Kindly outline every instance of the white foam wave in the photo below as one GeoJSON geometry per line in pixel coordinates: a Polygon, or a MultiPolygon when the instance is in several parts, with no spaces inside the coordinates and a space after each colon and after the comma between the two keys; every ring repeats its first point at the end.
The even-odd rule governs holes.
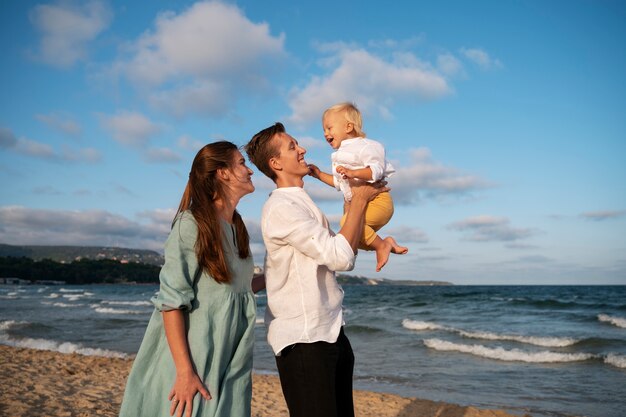
{"type": "Polygon", "coordinates": [[[11,300],[18,299],[18,297],[16,296],[2,295],[1,294],[0,299],[4,299],[11,300]]]}
{"type": "Polygon", "coordinates": [[[65,293],[82,293],[85,291],[82,289],[70,289],[62,288],[58,291],[65,293]]]}
{"type": "Polygon", "coordinates": [[[510,335],[503,335],[487,332],[469,332],[455,329],[451,329],[465,337],[469,338],[504,341],[514,341],[522,343],[545,347],[561,347],[570,346],[578,342],[578,340],[573,338],[559,337],[546,337],[532,336],[510,335]]]}
{"type": "Polygon", "coordinates": [[[62,297],[70,301],[75,301],[79,300],[84,297],[84,294],[75,294],[77,295],[71,294],[64,294],[62,297]]]}
{"type": "Polygon", "coordinates": [[[121,305],[140,306],[153,306],[152,302],[146,301],[109,301],[105,300],[101,302],[101,304],[114,305],[121,305]]]}
{"type": "Polygon", "coordinates": [[[55,299],[53,298],[59,298],[60,296],[60,295],[56,293],[52,293],[45,298],[55,299]]]}
{"type": "Polygon", "coordinates": [[[445,326],[430,322],[417,321],[404,319],[402,323],[403,327],[412,330],[420,331],[427,330],[443,330],[449,332],[456,333],[467,338],[504,341],[511,341],[545,347],[561,347],[570,346],[578,342],[578,339],[563,337],[550,337],[530,336],[516,335],[498,334],[490,332],[472,332],[445,326]]]}
{"type": "Polygon", "coordinates": [[[402,322],[403,327],[412,330],[422,331],[423,330],[438,330],[445,329],[445,327],[437,324],[428,322],[420,321],[416,321],[408,319],[404,319],[402,322]]]}
{"type": "Polygon", "coordinates": [[[604,314],[599,314],[597,317],[600,322],[606,322],[618,327],[622,328],[626,328],[626,318],[623,318],[611,316],[604,314]]]}
{"type": "Polygon", "coordinates": [[[5,331],[10,329],[10,328],[22,326],[28,324],[28,322],[20,321],[8,320],[6,321],[1,321],[0,324],[0,331],[5,331]]]}
{"type": "Polygon", "coordinates": [[[493,348],[480,345],[468,345],[455,343],[438,339],[425,339],[424,344],[429,348],[440,351],[453,351],[466,353],[481,357],[505,361],[516,361],[534,363],[576,362],[588,360],[596,357],[592,354],[584,353],[562,353],[547,351],[529,352],[517,349],[507,350],[501,347],[493,348]]]}
{"type": "Polygon", "coordinates": [[[97,307],[93,309],[98,313],[105,314],[143,314],[144,312],[136,310],[119,309],[109,308],[97,307]]]}
{"type": "Polygon", "coordinates": [[[127,354],[120,352],[113,351],[105,349],[84,347],[83,345],[69,342],[59,342],[51,340],[43,339],[24,338],[18,339],[12,338],[5,334],[0,334],[0,344],[16,347],[53,351],[70,354],[71,353],[75,353],[87,356],[97,356],[123,358],[129,357],[127,354]]]}
{"type": "Polygon", "coordinates": [[[58,303],[52,303],[53,306],[64,308],[71,308],[84,306],[84,304],[71,304],[56,302],[58,303]]]}
{"type": "Polygon", "coordinates": [[[264,323],[264,319],[262,318],[256,318],[255,325],[263,325],[264,323]]]}
{"type": "Polygon", "coordinates": [[[619,368],[626,368],[626,356],[624,355],[617,354],[613,353],[609,353],[604,359],[604,362],[619,368]]]}

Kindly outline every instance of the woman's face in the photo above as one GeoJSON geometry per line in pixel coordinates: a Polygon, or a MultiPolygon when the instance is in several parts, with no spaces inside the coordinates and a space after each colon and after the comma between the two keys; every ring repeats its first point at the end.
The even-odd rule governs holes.
{"type": "Polygon", "coordinates": [[[253,171],[246,166],[246,161],[240,151],[238,150],[233,152],[233,157],[229,169],[232,175],[229,175],[227,180],[225,181],[228,188],[239,197],[253,192],[255,188],[251,180],[251,176],[253,175],[253,171]]]}

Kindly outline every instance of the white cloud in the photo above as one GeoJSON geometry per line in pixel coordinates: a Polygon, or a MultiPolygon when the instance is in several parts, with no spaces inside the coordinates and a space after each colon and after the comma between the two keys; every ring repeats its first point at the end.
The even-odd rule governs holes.
{"type": "MultiPolygon", "coordinates": [[[[325,185],[321,186],[317,185],[312,186],[308,185],[305,188],[310,197],[314,200],[318,202],[327,201],[337,201],[341,202],[343,199],[343,194],[335,188],[325,185]]],[[[317,183],[320,182],[317,180],[313,180],[317,183]]]]}
{"type": "Polygon", "coordinates": [[[248,94],[255,89],[265,87],[266,83],[264,76],[279,57],[284,55],[284,34],[272,37],[268,23],[252,23],[237,6],[215,1],[205,1],[196,3],[181,13],[166,12],[158,16],[152,29],[128,46],[129,56],[118,60],[113,67],[113,71],[123,75],[138,87],[149,90],[149,103],[179,117],[189,112],[207,115],[221,115],[228,111],[230,104],[245,87],[248,94]]]}
{"type": "Polygon", "coordinates": [[[453,55],[449,53],[438,55],[437,60],[437,66],[440,71],[444,74],[448,76],[461,76],[465,75],[462,63],[453,55]]]}
{"type": "Polygon", "coordinates": [[[12,148],[16,146],[18,141],[14,134],[11,130],[6,128],[0,127],[0,148],[12,148]]]}
{"type": "Polygon", "coordinates": [[[456,230],[468,233],[467,240],[484,242],[489,241],[498,241],[509,242],[527,238],[537,233],[534,230],[526,228],[515,228],[510,225],[510,220],[506,218],[486,215],[471,217],[461,221],[453,223],[448,226],[449,229],[456,230]]]}
{"type": "Polygon", "coordinates": [[[429,240],[427,234],[420,229],[415,227],[403,226],[394,227],[383,229],[386,235],[394,237],[396,241],[400,243],[401,245],[410,242],[427,243],[429,240]]]}
{"type": "Polygon", "coordinates": [[[146,151],[144,155],[147,162],[158,163],[175,163],[181,161],[181,157],[175,152],[168,148],[151,148],[146,151]]]}
{"type": "Polygon", "coordinates": [[[50,195],[54,196],[61,195],[64,193],[62,192],[56,188],[50,185],[44,185],[46,186],[41,186],[35,187],[31,190],[33,194],[42,195],[50,195]]]}
{"type": "Polygon", "coordinates": [[[430,150],[426,148],[408,150],[410,161],[406,167],[394,164],[397,170],[394,176],[390,177],[389,182],[392,189],[392,194],[397,204],[414,204],[421,196],[432,198],[447,195],[461,195],[491,186],[487,181],[477,176],[464,173],[455,168],[446,166],[433,160],[430,150]]]}
{"type": "MultiPolygon", "coordinates": [[[[313,149],[316,148],[324,148],[328,146],[326,141],[324,140],[318,139],[308,136],[302,136],[297,138],[296,138],[298,142],[299,145],[307,150],[313,149]]],[[[321,120],[320,118],[320,122],[321,124],[321,120]]]]}
{"type": "Polygon", "coordinates": [[[40,159],[52,162],[99,162],[102,158],[100,151],[93,148],[83,148],[76,150],[66,146],[63,146],[61,151],[55,150],[51,145],[26,138],[15,138],[11,131],[6,129],[0,129],[0,144],[7,149],[26,156],[40,159]]]}
{"type": "Polygon", "coordinates": [[[481,49],[477,48],[462,48],[461,52],[464,56],[484,70],[497,69],[503,67],[502,63],[497,59],[493,58],[485,51],[481,49]]]}
{"type": "Polygon", "coordinates": [[[79,136],[82,130],[81,126],[76,122],[65,116],[57,114],[50,114],[46,115],[42,114],[35,115],[35,118],[49,126],[51,128],[58,131],[71,136],[79,136]]]}
{"type": "Polygon", "coordinates": [[[428,64],[422,62],[410,53],[395,54],[393,60],[387,61],[363,49],[342,48],[340,44],[328,50],[339,50],[331,58],[320,61],[324,66],[333,65],[331,74],[313,77],[305,87],[292,90],[289,103],[292,113],[289,118],[291,122],[303,125],[319,119],[324,109],[337,102],[346,101],[355,102],[364,112],[377,113],[389,118],[391,105],[400,100],[432,100],[451,93],[451,88],[443,76],[428,64]]]}
{"type": "Polygon", "coordinates": [[[17,206],[5,206],[0,208],[0,233],[6,243],[26,245],[30,244],[63,245],[92,245],[115,246],[134,248],[145,248],[161,251],[169,230],[169,220],[164,217],[159,216],[159,210],[154,214],[147,212],[141,213],[140,218],[145,218],[149,222],[139,222],[130,220],[122,216],[101,210],[70,211],[34,209],[17,206]]]}
{"type": "Polygon", "coordinates": [[[232,87],[228,80],[221,81],[205,80],[200,80],[189,84],[175,88],[157,90],[148,96],[149,103],[154,107],[162,111],[169,113],[178,118],[181,118],[188,114],[194,114],[210,116],[219,116],[229,113],[233,100],[231,96],[232,87]]]}
{"type": "Polygon", "coordinates": [[[26,156],[45,160],[53,162],[99,162],[102,158],[101,152],[94,148],[83,148],[76,150],[64,145],[61,151],[56,151],[51,145],[23,137],[17,138],[10,129],[0,128],[0,148],[4,148],[26,156]]]}
{"type": "Polygon", "coordinates": [[[618,218],[623,216],[626,214],[626,210],[606,210],[602,211],[596,211],[581,213],[580,216],[588,220],[600,221],[618,218]]]}
{"type": "Polygon", "coordinates": [[[177,140],[177,145],[184,150],[198,152],[206,144],[187,135],[182,135],[177,140]]]}
{"type": "Polygon", "coordinates": [[[72,67],[78,60],[83,60],[88,56],[87,49],[88,43],[94,40],[111,22],[113,15],[111,10],[105,2],[93,0],[83,4],[75,2],[59,1],[54,4],[41,4],[34,7],[29,14],[30,21],[33,25],[42,35],[36,58],[55,67],[64,68],[72,67]]]}
{"type": "Polygon", "coordinates": [[[112,134],[115,140],[124,145],[131,146],[141,146],[146,144],[151,136],[159,132],[161,128],[152,122],[142,114],[134,112],[122,112],[112,116],[101,115],[100,119],[102,126],[112,134]]]}

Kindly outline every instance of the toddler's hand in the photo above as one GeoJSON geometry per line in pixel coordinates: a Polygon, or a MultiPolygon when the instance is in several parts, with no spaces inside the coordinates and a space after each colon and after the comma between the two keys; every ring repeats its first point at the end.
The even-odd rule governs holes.
{"type": "Polygon", "coordinates": [[[350,179],[354,178],[353,171],[353,170],[346,168],[343,166],[337,166],[336,171],[339,174],[345,179],[350,179]]]}
{"type": "Polygon", "coordinates": [[[319,179],[319,176],[321,171],[320,170],[317,166],[313,164],[309,164],[309,171],[308,175],[309,175],[315,178],[319,179]]]}

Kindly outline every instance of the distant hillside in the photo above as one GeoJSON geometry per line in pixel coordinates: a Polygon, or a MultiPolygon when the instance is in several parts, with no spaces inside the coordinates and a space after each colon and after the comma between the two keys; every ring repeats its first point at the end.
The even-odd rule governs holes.
{"type": "Polygon", "coordinates": [[[65,246],[42,246],[32,245],[18,246],[14,245],[0,244],[0,257],[25,257],[36,261],[47,259],[63,263],[69,263],[80,260],[103,260],[107,259],[114,260],[121,262],[138,263],[160,266],[164,263],[163,256],[155,251],[112,247],[65,246]]]}
{"type": "Polygon", "coordinates": [[[337,281],[342,285],[365,285],[374,286],[379,285],[383,286],[390,285],[423,286],[433,286],[435,285],[440,286],[455,285],[449,282],[428,280],[424,281],[410,280],[394,280],[383,278],[371,278],[365,277],[340,274],[337,277],[337,281]]]}

